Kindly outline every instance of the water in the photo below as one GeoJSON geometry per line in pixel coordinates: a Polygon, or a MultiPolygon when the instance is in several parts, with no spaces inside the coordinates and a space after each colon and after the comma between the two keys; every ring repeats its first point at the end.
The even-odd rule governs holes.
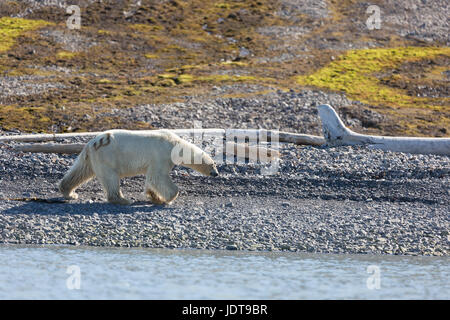
{"type": "Polygon", "coordinates": [[[112,248],[49,246],[38,247],[28,246],[24,247],[3,245],[0,249],[0,299],[450,299],[450,261],[448,257],[425,257],[276,253],[261,253],[218,251],[112,248]]]}

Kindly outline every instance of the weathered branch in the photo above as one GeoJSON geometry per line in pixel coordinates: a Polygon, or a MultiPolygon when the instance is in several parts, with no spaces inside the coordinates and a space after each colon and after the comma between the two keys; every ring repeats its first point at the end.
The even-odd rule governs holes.
{"type": "MultiPolygon", "coordinates": [[[[172,129],[173,132],[179,135],[195,135],[193,134],[212,136],[232,136],[238,139],[244,139],[249,136],[257,136],[278,137],[278,142],[286,142],[301,145],[321,145],[325,143],[325,139],[323,137],[311,135],[276,131],[272,130],[248,129],[179,129],[172,129]]],[[[32,142],[57,141],[69,138],[93,137],[103,132],[84,132],[82,133],[45,134],[16,135],[18,136],[0,136],[0,142],[32,142]]],[[[146,132],[146,130],[141,131],[142,132],[146,132]]]]}
{"type": "MultiPolygon", "coordinates": [[[[279,158],[280,155],[278,151],[272,149],[259,146],[250,146],[247,144],[239,144],[232,142],[227,142],[223,151],[224,154],[228,153],[229,154],[236,155],[240,158],[245,159],[251,159],[263,161],[268,161],[273,158],[279,158]]],[[[29,152],[36,153],[38,152],[45,153],[79,154],[86,145],[81,143],[71,144],[59,144],[49,143],[47,144],[27,144],[15,146],[12,149],[19,152],[29,152]]]]}
{"type": "Polygon", "coordinates": [[[4,136],[0,136],[0,142],[35,142],[52,141],[56,141],[61,140],[66,138],[83,137],[91,137],[96,136],[100,132],[86,132],[84,133],[75,133],[53,134],[36,134],[20,135],[4,136]]]}
{"type": "Polygon", "coordinates": [[[46,153],[52,153],[73,154],[77,154],[81,152],[85,145],[81,143],[73,144],[59,144],[50,143],[46,144],[27,144],[15,146],[14,145],[13,150],[21,152],[26,152],[39,153],[37,152],[46,153]]]}

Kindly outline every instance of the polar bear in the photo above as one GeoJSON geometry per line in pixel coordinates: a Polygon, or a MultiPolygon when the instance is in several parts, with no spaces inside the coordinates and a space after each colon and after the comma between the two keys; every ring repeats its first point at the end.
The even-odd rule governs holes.
{"type": "Polygon", "coordinates": [[[66,199],[78,199],[77,194],[73,192],[77,187],[96,176],[105,190],[108,202],[118,204],[131,204],[129,200],[125,199],[120,189],[120,178],[142,174],[146,174],[145,193],[154,204],[170,204],[178,195],[178,187],[170,180],[169,171],[177,164],[191,168],[207,176],[217,176],[218,172],[215,163],[211,157],[197,146],[182,139],[175,134],[167,130],[157,130],[144,132],[123,130],[110,130],[100,134],[88,142],[70,169],[65,175],[59,184],[59,189],[66,199]],[[183,156],[179,158],[181,149],[183,156]]]}

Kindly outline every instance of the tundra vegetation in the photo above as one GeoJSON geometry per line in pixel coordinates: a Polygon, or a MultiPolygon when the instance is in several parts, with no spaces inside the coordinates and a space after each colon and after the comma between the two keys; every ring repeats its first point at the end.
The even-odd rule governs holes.
{"type": "MultiPolygon", "coordinates": [[[[133,1],[104,1],[78,1],[81,8],[81,29],[69,30],[65,24],[70,15],[61,6],[35,6],[24,17],[20,18],[30,5],[28,1],[2,1],[0,5],[0,79],[15,79],[24,85],[58,84],[47,89],[20,94],[0,92],[0,127],[4,130],[18,129],[24,132],[60,132],[98,130],[117,128],[150,129],[152,124],[142,121],[131,121],[109,113],[110,109],[130,108],[143,104],[181,102],[187,97],[207,97],[215,86],[245,83],[259,85],[260,91],[224,93],[221,97],[248,97],[278,90],[286,91],[310,88],[345,93],[349,99],[358,100],[362,104],[348,106],[355,118],[365,110],[371,110],[383,115],[384,121],[368,131],[376,134],[445,136],[450,128],[450,107],[448,95],[448,70],[450,51],[444,40],[425,41],[415,37],[402,36],[392,30],[389,20],[384,21],[381,29],[370,30],[364,26],[367,16],[365,2],[356,0],[324,1],[325,9],[313,14],[306,10],[295,10],[290,0],[210,1],[196,0],[142,1],[139,7],[133,1]]],[[[377,0],[372,2],[386,9],[385,1],[377,0]]]]}

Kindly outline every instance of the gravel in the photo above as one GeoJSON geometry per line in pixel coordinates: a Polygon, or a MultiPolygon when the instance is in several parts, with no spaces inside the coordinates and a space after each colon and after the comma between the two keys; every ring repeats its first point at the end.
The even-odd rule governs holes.
{"type": "Polygon", "coordinates": [[[85,51],[91,47],[96,46],[97,42],[93,41],[93,40],[79,34],[73,33],[69,31],[63,30],[65,31],[57,30],[42,30],[40,33],[43,37],[48,38],[61,45],[63,49],[69,51],[74,52],[85,51]]]}
{"type": "MultiPolygon", "coordinates": [[[[129,108],[114,109],[100,116],[116,116],[133,121],[142,121],[150,123],[156,128],[193,128],[195,121],[201,121],[202,128],[250,128],[279,129],[285,131],[321,134],[320,123],[316,106],[326,103],[335,106],[346,106],[359,103],[349,101],[343,94],[327,93],[317,90],[309,90],[284,92],[273,89],[273,92],[248,98],[229,98],[205,99],[201,97],[186,97],[186,102],[167,104],[150,104],[129,108]]],[[[214,91],[219,94],[231,91],[238,92],[246,92],[251,90],[246,86],[234,85],[223,88],[216,86],[214,91]]],[[[355,124],[356,119],[351,119],[350,123],[355,124]]]]}
{"type": "Polygon", "coordinates": [[[392,30],[401,36],[415,38],[427,42],[440,41],[448,46],[450,42],[449,32],[450,28],[450,21],[448,17],[450,16],[450,3],[446,0],[417,0],[401,1],[387,0],[383,7],[381,7],[382,14],[381,16],[382,22],[386,23],[386,30],[392,30]]]}
{"type": "Polygon", "coordinates": [[[305,0],[301,1],[295,0],[280,0],[280,9],[275,13],[279,16],[292,20],[294,22],[298,21],[298,16],[307,15],[311,17],[316,19],[329,17],[330,12],[329,11],[327,1],[323,0],[305,0]]]}
{"type": "Polygon", "coordinates": [[[20,1],[28,5],[25,10],[16,15],[16,17],[21,18],[25,18],[30,15],[35,11],[47,7],[62,8],[66,8],[69,6],[74,4],[80,6],[81,8],[85,7],[90,4],[95,2],[99,0],[79,0],[75,1],[57,0],[22,0],[20,1]]]}
{"type": "Polygon", "coordinates": [[[66,87],[61,83],[43,82],[42,80],[48,78],[40,76],[17,76],[11,77],[8,76],[4,77],[0,77],[0,99],[9,97],[10,96],[26,96],[38,94],[53,89],[61,89],[66,87]]]}
{"type": "MultiPolygon", "coordinates": [[[[79,200],[63,203],[11,200],[19,198],[61,199],[56,186],[74,160],[74,156],[50,154],[25,154],[11,152],[10,145],[2,144],[0,149],[0,243],[41,244],[63,244],[105,246],[126,246],[244,250],[395,254],[414,255],[448,255],[450,251],[449,221],[450,189],[450,158],[445,156],[404,154],[368,149],[364,147],[303,147],[285,143],[280,146],[281,158],[278,169],[274,175],[264,175],[262,169],[268,165],[256,163],[219,163],[220,176],[216,178],[203,177],[189,169],[176,167],[170,175],[181,190],[177,200],[169,206],[156,206],[146,202],[143,193],[144,177],[140,176],[122,180],[123,193],[134,202],[130,207],[106,204],[99,184],[95,179],[79,189],[79,200]]],[[[232,101],[241,103],[242,109],[233,115],[239,118],[259,106],[267,106],[268,110],[284,109],[285,95],[299,97],[298,93],[281,93],[264,97],[264,103],[241,100],[232,101]]],[[[313,108],[299,108],[295,114],[303,120],[299,128],[310,127],[318,130],[313,108]]],[[[201,107],[194,101],[183,103],[183,108],[190,110],[201,107]]],[[[172,120],[170,112],[164,119],[169,126],[179,121],[176,114],[172,120]]],[[[209,103],[226,107],[228,102],[216,99],[209,103]]],[[[221,123],[233,124],[231,112],[221,123]]],[[[82,139],[71,139],[64,142],[76,142],[82,139]]],[[[219,107],[216,111],[220,118],[222,113],[219,107]]],[[[207,103],[201,112],[208,112],[207,103]]],[[[294,117],[291,121],[296,124],[298,120],[294,117]]],[[[170,111],[170,106],[160,106],[170,111]]]]}

